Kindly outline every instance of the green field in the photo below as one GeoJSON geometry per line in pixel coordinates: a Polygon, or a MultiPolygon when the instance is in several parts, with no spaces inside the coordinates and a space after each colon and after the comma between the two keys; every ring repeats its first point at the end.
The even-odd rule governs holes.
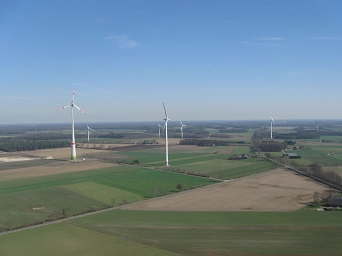
{"type": "Polygon", "coordinates": [[[108,212],[72,220],[62,223],[6,235],[0,237],[0,255],[141,255],[264,255],[340,255],[342,248],[340,241],[342,231],[341,212],[333,212],[301,211],[287,213],[233,212],[161,212],[114,210],[108,212]]]}
{"type": "MultiPolygon", "coordinates": [[[[191,174],[206,175],[207,177],[218,178],[232,179],[254,174],[275,168],[276,166],[270,162],[259,159],[255,159],[251,158],[247,160],[228,160],[229,156],[236,155],[247,154],[250,150],[249,146],[232,146],[230,147],[213,147],[205,148],[194,151],[188,151],[180,152],[171,150],[169,154],[169,161],[170,165],[169,170],[180,171],[191,174]],[[232,149],[230,154],[216,153],[225,150],[232,149]]],[[[124,152],[120,154],[128,156],[127,162],[131,162],[135,159],[139,160],[140,164],[145,166],[162,167],[165,163],[165,154],[162,147],[157,149],[136,151],[132,152],[124,152]]]]}
{"type": "Polygon", "coordinates": [[[213,178],[221,178],[223,174],[224,179],[232,179],[254,174],[268,170],[273,169],[277,167],[272,163],[261,159],[255,159],[251,158],[247,160],[236,160],[218,159],[214,159],[205,161],[201,161],[177,165],[177,164],[172,167],[174,168],[178,168],[188,173],[195,174],[204,174],[213,178]]]}
{"type": "Polygon", "coordinates": [[[302,159],[307,160],[305,163],[300,159],[296,160],[298,163],[307,165],[314,162],[320,164],[324,166],[338,166],[342,165],[342,147],[334,146],[307,146],[304,150],[296,151],[286,151],[289,153],[296,153],[302,157],[302,159]],[[335,155],[329,155],[327,154],[332,154],[330,153],[335,153],[335,155]]]}
{"type": "Polygon", "coordinates": [[[4,230],[14,228],[22,225],[26,225],[51,219],[61,218],[63,209],[65,209],[68,216],[111,206],[138,201],[147,198],[152,197],[152,189],[156,189],[156,196],[172,193],[177,190],[177,184],[182,183],[185,189],[211,184],[217,181],[174,173],[132,166],[116,166],[116,167],[97,170],[86,171],[55,175],[0,182],[0,230],[4,230]]]}
{"type": "MultiPolygon", "coordinates": [[[[233,146],[225,147],[222,146],[218,147],[199,147],[195,150],[177,150],[169,149],[169,164],[173,166],[181,164],[192,163],[214,159],[226,159],[235,154],[237,155],[244,154],[242,153],[248,154],[250,150],[249,146],[233,146]],[[233,152],[229,154],[217,153],[223,150],[230,150],[233,152]]],[[[165,148],[156,148],[158,149],[144,150],[135,151],[127,152],[120,152],[120,154],[129,157],[124,160],[128,163],[135,159],[138,160],[141,165],[148,166],[165,166],[165,148]]]]}

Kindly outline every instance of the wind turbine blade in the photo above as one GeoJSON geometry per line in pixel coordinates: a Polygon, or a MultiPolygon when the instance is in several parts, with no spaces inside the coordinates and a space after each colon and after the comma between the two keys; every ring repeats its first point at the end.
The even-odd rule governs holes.
{"type": "Polygon", "coordinates": [[[84,114],[87,114],[82,110],[77,106],[78,105],[73,104],[74,108],[75,107],[84,114]]]}
{"type": "Polygon", "coordinates": [[[63,107],[62,107],[58,109],[57,110],[57,111],[62,110],[67,107],[70,107],[72,105],[68,105],[63,107]]]}
{"type": "Polygon", "coordinates": [[[273,117],[271,117],[271,119],[273,123],[274,125],[275,123],[273,117]]]}
{"type": "Polygon", "coordinates": [[[168,116],[167,115],[166,109],[163,101],[163,105],[165,113],[166,118],[166,120],[168,116]]]}

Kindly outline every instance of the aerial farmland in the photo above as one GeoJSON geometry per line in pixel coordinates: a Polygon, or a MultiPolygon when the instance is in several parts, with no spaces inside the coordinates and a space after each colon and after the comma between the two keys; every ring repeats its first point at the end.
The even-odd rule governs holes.
{"type": "MultiPolygon", "coordinates": [[[[78,160],[70,160],[70,148],[44,149],[1,153],[0,212],[0,253],[12,255],[22,253],[21,248],[13,246],[11,241],[18,241],[34,255],[45,255],[52,251],[69,255],[88,255],[99,252],[103,255],[110,255],[114,247],[123,254],[133,254],[139,251],[143,254],[184,255],[205,255],[212,253],[227,255],[250,255],[252,249],[255,255],[279,255],[277,248],[282,247],[283,255],[300,255],[311,251],[319,255],[324,252],[338,256],[335,239],[320,239],[323,232],[339,234],[341,227],[335,223],[339,217],[339,211],[326,212],[314,202],[314,193],[339,195],[339,190],[283,167],[281,161],[277,164],[274,160],[279,154],[271,152],[271,161],[263,158],[264,152],[254,151],[252,137],[255,129],[248,129],[232,136],[220,136],[219,129],[209,128],[211,134],[217,134],[198,141],[175,138],[170,138],[169,151],[170,166],[165,167],[165,142],[149,132],[140,133],[143,140],[125,130],[126,138],[121,138],[116,144],[109,140],[93,137],[94,141],[101,139],[101,143],[77,143],[78,160]],[[183,144],[206,143],[210,140],[211,146],[185,145],[183,144]],[[53,240],[67,246],[54,247],[53,240]],[[92,243],[101,244],[102,249],[98,251],[92,243]],[[310,242],[298,238],[310,235],[310,242]],[[232,160],[241,156],[248,156],[248,159],[232,160]],[[90,235],[95,238],[91,241],[87,239],[90,235]],[[43,239],[45,246],[38,246],[43,239]],[[330,244],[329,250],[322,244],[330,244]],[[249,241],[249,247],[243,241],[249,241]],[[201,244],[195,242],[206,240],[201,244]]],[[[310,156],[304,161],[311,161],[310,148],[317,147],[317,142],[302,141],[306,148],[302,152],[303,157],[310,156]]],[[[338,144],[322,143],[320,147],[338,152],[338,144]]],[[[301,163],[304,159],[295,160],[301,163]]]]}

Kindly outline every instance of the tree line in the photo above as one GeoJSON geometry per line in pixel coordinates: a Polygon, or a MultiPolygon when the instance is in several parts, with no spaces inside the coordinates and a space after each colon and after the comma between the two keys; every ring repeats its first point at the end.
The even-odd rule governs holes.
{"type": "Polygon", "coordinates": [[[324,171],[322,165],[316,163],[312,163],[306,166],[304,165],[300,165],[297,161],[293,160],[288,161],[288,159],[281,157],[277,156],[273,156],[269,153],[265,153],[265,157],[269,159],[271,159],[281,164],[285,165],[285,164],[289,166],[298,171],[308,175],[308,176],[312,176],[331,183],[340,186],[342,186],[342,177],[335,172],[333,171],[324,171]]]}
{"type": "Polygon", "coordinates": [[[248,129],[239,128],[235,128],[233,129],[219,129],[219,133],[247,133],[248,131],[248,129]]]}
{"type": "Polygon", "coordinates": [[[287,144],[285,142],[269,141],[254,141],[254,145],[255,149],[258,149],[255,151],[270,152],[279,152],[286,148],[287,144]]]}
{"type": "Polygon", "coordinates": [[[53,148],[57,148],[68,147],[70,146],[70,142],[66,141],[54,141],[50,140],[42,141],[27,141],[15,140],[5,141],[0,142],[0,151],[9,152],[26,151],[42,149],[53,148]]]}
{"type": "Polygon", "coordinates": [[[245,144],[245,142],[243,141],[232,141],[214,140],[207,140],[189,139],[184,139],[179,142],[180,145],[188,145],[207,146],[228,146],[232,144],[245,144]]]}

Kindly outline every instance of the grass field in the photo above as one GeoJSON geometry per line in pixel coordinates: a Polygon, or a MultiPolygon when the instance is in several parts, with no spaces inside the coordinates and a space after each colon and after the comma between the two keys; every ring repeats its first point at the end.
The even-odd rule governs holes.
{"type": "MultiPolygon", "coordinates": [[[[313,162],[320,164],[324,166],[337,166],[342,165],[342,147],[332,146],[331,147],[327,146],[313,146],[309,147],[309,146],[304,149],[305,150],[295,151],[287,151],[290,153],[296,153],[302,157],[304,159],[308,161],[313,162]],[[335,153],[335,155],[329,155],[327,154],[332,154],[330,153],[335,153]]],[[[300,158],[298,162],[300,163],[300,158]]]]}
{"type": "MultiPolygon", "coordinates": [[[[250,150],[249,146],[241,146],[219,147],[196,147],[196,149],[188,150],[185,145],[183,151],[181,146],[177,146],[177,149],[170,148],[169,153],[169,165],[177,165],[181,164],[192,163],[200,161],[204,161],[214,159],[226,159],[230,156],[234,154],[239,155],[244,153],[247,154],[250,150]],[[220,152],[224,150],[226,152],[220,152]]],[[[119,153],[127,157],[125,160],[126,162],[130,162],[134,160],[134,159],[139,160],[139,163],[146,166],[165,166],[165,148],[157,148],[159,149],[143,150],[129,152],[125,152],[119,153]]]]}
{"type": "Polygon", "coordinates": [[[227,212],[160,212],[115,210],[108,212],[73,220],[67,222],[11,234],[0,237],[0,255],[114,255],[118,255],[241,255],[340,255],[342,248],[340,241],[342,229],[339,212],[324,212],[302,211],[287,213],[227,212]]]}
{"type": "Polygon", "coordinates": [[[221,178],[223,174],[224,179],[232,179],[250,175],[272,169],[276,167],[273,163],[259,159],[251,159],[245,160],[235,160],[219,159],[215,159],[193,162],[182,164],[177,164],[173,165],[173,168],[178,168],[187,172],[187,173],[204,174],[213,178],[221,178]]]}
{"type": "Polygon", "coordinates": [[[185,189],[201,186],[214,183],[215,181],[192,176],[180,175],[180,174],[131,166],[117,166],[112,168],[106,168],[95,170],[77,172],[30,178],[5,181],[0,183],[0,229],[4,230],[22,225],[30,224],[48,219],[54,219],[62,216],[62,210],[67,209],[67,216],[104,207],[113,205],[113,199],[115,205],[138,201],[152,196],[152,189],[157,189],[156,195],[167,194],[177,190],[177,184],[182,183],[185,189]]]}

